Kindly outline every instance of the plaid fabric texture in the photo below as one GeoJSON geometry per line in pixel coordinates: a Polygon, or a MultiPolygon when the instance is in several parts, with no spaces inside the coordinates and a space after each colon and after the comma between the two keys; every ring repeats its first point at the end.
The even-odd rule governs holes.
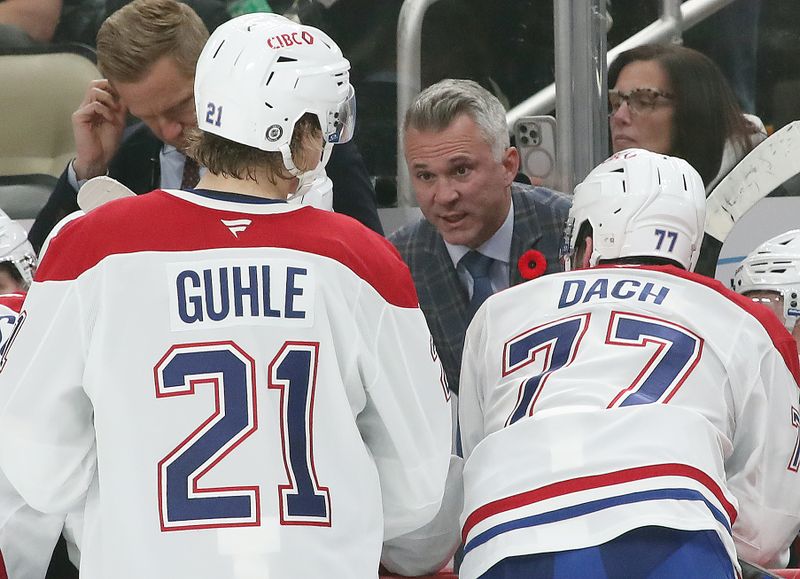
{"type": "MultiPolygon", "coordinates": [[[[389,239],[395,245],[410,269],[419,297],[421,308],[425,316],[443,365],[450,388],[457,393],[461,359],[466,328],[469,302],[466,289],[461,284],[443,241],[436,229],[424,219],[396,231],[389,239]]],[[[512,186],[512,196],[514,207],[514,223],[511,248],[509,286],[523,282],[516,263],[525,251],[537,248],[547,259],[547,273],[563,271],[559,260],[559,249],[571,199],[564,194],[515,182],[512,186]]]]}

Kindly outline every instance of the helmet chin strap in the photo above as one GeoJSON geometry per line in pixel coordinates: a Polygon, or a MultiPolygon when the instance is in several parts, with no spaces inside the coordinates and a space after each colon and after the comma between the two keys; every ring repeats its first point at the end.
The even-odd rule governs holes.
{"type": "Polygon", "coordinates": [[[281,152],[284,165],[289,172],[291,174],[295,177],[300,177],[302,173],[296,166],[293,161],[291,151],[288,143],[280,145],[280,152],[281,152]]]}
{"type": "Polygon", "coordinates": [[[293,176],[299,178],[299,183],[297,189],[294,193],[290,193],[287,200],[303,195],[309,191],[317,178],[324,175],[324,169],[330,157],[332,151],[333,145],[327,142],[323,148],[321,158],[317,165],[312,169],[308,171],[300,171],[293,162],[292,156],[288,144],[281,145],[280,149],[285,167],[293,176]]]}

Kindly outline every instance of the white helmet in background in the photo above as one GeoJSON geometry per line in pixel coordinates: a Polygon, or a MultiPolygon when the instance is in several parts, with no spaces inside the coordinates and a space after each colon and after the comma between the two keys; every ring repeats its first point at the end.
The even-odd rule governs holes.
{"type": "Polygon", "coordinates": [[[37,262],[36,254],[28,241],[26,229],[11,219],[0,209],[0,262],[9,262],[16,270],[22,279],[25,290],[29,287],[33,280],[37,262]]]}
{"type": "Polygon", "coordinates": [[[690,271],[697,261],[703,236],[705,217],[705,189],[700,175],[684,160],[639,149],[628,149],[616,153],[589,173],[585,180],[576,187],[565,233],[565,245],[562,249],[563,256],[571,256],[575,248],[581,225],[588,221],[592,227],[593,248],[589,264],[594,266],[600,261],[631,257],[656,257],[674,260],[690,271]]]}
{"type": "Polygon", "coordinates": [[[745,295],[754,291],[774,292],[779,295],[783,315],[781,320],[790,331],[800,315],[800,228],[783,233],[764,242],[745,258],[735,271],[732,283],[734,291],[745,295]]]}
{"type": "Polygon", "coordinates": [[[296,121],[306,112],[317,116],[326,144],[322,160],[315,171],[319,172],[327,161],[333,144],[346,142],[352,137],[355,120],[355,95],[349,80],[350,64],[330,37],[318,29],[298,24],[280,15],[268,13],[254,13],[235,18],[220,25],[210,37],[199,58],[195,78],[195,97],[198,128],[236,142],[266,151],[281,151],[286,169],[296,176],[301,175],[292,159],[289,147],[296,121]]]}

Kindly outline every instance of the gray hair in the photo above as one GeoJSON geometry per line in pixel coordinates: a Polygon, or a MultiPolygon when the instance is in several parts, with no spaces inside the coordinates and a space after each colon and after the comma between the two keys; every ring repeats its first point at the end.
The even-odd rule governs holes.
{"type": "Polygon", "coordinates": [[[497,98],[474,81],[458,79],[445,79],[427,88],[418,95],[406,113],[403,127],[404,132],[411,128],[421,131],[444,131],[460,114],[467,114],[475,123],[491,148],[496,159],[500,160],[504,152],[510,145],[510,139],[507,127],[505,109],[497,98]]]}

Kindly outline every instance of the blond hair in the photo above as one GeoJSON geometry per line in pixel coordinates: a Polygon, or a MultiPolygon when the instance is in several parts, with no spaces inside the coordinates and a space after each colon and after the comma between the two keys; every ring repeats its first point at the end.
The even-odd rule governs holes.
{"type": "Polygon", "coordinates": [[[141,80],[155,62],[167,55],[174,59],[180,71],[189,78],[193,78],[197,61],[209,35],[208,30],[198,15],[186,4],[172,0],[134,0],[109,16],[103,23],[97,35],[97,57],[98,65],[103,74],[112,81],[129,83],[141,80]]]}
{"type": "MultiPolygon", "coordinates": [[[[256,180],[259,168],[265,170],[269,181],[274,184],[280,179],[287,180],[293,178],[284,165],[281,152],[262,150],[230,140],[212,133],[194,129],[187,133],[188,147],[187,154],[214,174],[245,180],[256,180]]],[[[295,124],[290,143],[290,151],[297,164],[306,164],[304,157],[308,152],[309,146],[315,140],[321,143],[322,133],[317,116],[311,113],[305,113],[295,124]]]]}

